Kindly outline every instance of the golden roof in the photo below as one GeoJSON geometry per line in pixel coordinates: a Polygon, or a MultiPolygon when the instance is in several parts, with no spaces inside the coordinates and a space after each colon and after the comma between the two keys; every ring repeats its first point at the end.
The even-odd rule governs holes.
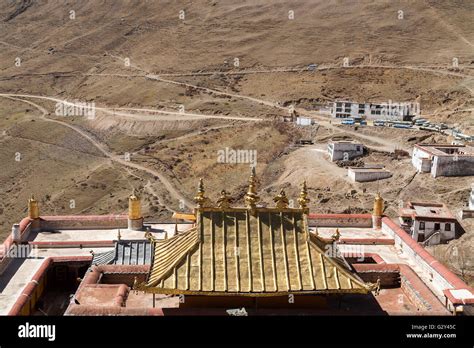
{"type": "Polygon", "coordinates": [[[261,296],[276,296],[290,294],[347,293],[367,293],[373,289],[372,284],[366,284],[339,259],[328,256],[324,251],[325,243],[316,236],[308,233],[306,208],[287,208],[280,204],[278,208],[263,208],[252,205],[248,208],[203,207],[196,209],[197,225],[191,229],[164,240],[152,239],[154,247],[154,259],[146,282],[136,288],[149,292],[172,294],[261,296]]]}

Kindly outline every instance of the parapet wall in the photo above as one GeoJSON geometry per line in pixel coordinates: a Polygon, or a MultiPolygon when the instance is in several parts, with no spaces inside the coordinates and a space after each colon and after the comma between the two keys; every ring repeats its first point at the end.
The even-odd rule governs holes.
{"type": "Polygon", "coordinates": [[[42,216],[40,222],[40,227],[42,230],[71,229],[90,229],[123,228],[127,228],[128,224],[128,219],[127,215],[98,215],[96,216],[93,215],[89,216],[42,216]]]}
{"type": "Polygon", "coordinates": [[[368,228],[372,227],[372,214],[309,214],[308,218],[308,222],[310,227],[349,227],[368,228]]]}
{"type": "Polygon", "coordinates": [[[444,302],[444,297],[443,290],[456,288],[459,289],[464,289],[469,288],[462,280],[436,259],[408,235],[402,228],[397,225],[388,217],[384,217],[382,220],[382,230],[393,237],[396,245],[410,261],[418,265],[429,277],[429,281],[433,290],[440,301],[444,302]]]}

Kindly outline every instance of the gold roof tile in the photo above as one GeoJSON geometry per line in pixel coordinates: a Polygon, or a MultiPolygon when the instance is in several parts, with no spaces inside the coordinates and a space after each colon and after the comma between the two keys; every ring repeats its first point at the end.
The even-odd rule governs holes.
{"type": "Polygon", "coordinates": [[[154,258],[147,281],[137,288],[150,292],[173,294],[231,295],[250,296],[274,296],[292,293],[367,293],[372,290],[372,286],[365,283],[339,259],[329,257],[324,250],[325,244],[316,236],[310,236],[307,227],[306,215],[304,209],[284,208],[255,208],[251,210],[243,208],[200,208],[196,211],[197,225],[188,231],[166,240],[154,241],[154,258]]]}

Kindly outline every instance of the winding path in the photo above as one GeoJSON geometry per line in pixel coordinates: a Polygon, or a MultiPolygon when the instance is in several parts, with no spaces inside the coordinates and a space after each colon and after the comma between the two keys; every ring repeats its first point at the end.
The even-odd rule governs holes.
{"type": "MultiPolygon", "coordinates": [[[[46,121],[59,124],[69,128],[76,132],[86,139],[102,153],[106,157],[113,161],[123,165],[129,167],[146,172],[157,177],[169,193],[171,197],[178,201],[182,201],[187,208],[191,209],[194,205],[187,198],[174,187],[169,179],[162,173],[134,162],[126,160],[108,151],[103,145],[81,129],[68,123],[61,121],[47,118],[48,111],[43,107],[33,102],[9,95],[0,94],[0,97],[5,97],[9,99],[21,101],[33,106],[42,112],[41,118],[46,121]]],[[[55,98],[48,98],[46,97],[41,99],[56,100],[55,98]]],[[[168,207],[166,207],[171,211],[174,210],[168,207]]]]}

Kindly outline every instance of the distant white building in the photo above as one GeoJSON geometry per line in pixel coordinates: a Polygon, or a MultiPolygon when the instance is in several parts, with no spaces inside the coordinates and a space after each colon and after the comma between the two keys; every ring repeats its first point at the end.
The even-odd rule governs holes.
{"type": "Polygon", "coordinates": [[[331,114],[333,118],[352,118],[373,119],[371,120],[380,119],[398,121],[410,120],[411,118],[419,113],[419,109],[418,104],[408,103],[394,103],[390,101],[389,103],[361,103],[349,101],[334,101],[332,107],[331,114]]]}
{"type": "Polygon", "coordinates": [[[302,126],[308,126],[314,124],[314,120],[310,119],[312,118],[297,117],[296,120],[296,124],[302,126]]]}
{"type": "Polygon", "coordinates": [[[333,141],[328,144],[327,150],[331,161],[343,160],[347,161],[357,157],[363,155],[364,150],[364,146],[360,143],[349,141],[333,141]]]}
{"type": "Polygon", "coordinates": [[[465,176],[474,175],[474,148],[468,146],[462,145],[436,144],[415,144],[412,155],[412,163],[418,172],[430,172],[433,177],[444,176],[465,176]]]}
{"type": "Polygon", "coordinates": [[[445,205],[441,203],[424,203],[408,202],[405,208],[400,210],[400,220],[402,228],[417,242],[421,242],[425,245],[432,245],[444,243],[456,237],[456,226],[457,220],[445,205]]]}
{"type": "Polygon", "coordinates": [[[352,181],[357,182],[367,182],[380,180],[388,178],[392,176],[391,172],[383,168],[376,168],[356,167],[352,167],[348,169],[348,176],[352,181]]]}

